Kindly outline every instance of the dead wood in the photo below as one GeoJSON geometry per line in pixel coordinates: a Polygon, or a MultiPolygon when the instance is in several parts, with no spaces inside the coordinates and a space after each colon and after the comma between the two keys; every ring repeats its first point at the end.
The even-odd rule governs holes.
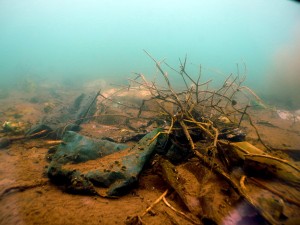
{"type": "Polygon", "coordinates": [[[48,179],[47,180],[43,180],[31,183],[28,184],[28,183],[20,185],[13,186],[5,189],[0,195],[0,201],[6,196],[12,193],[22,192],[30,189],[43,186],[50,183],[48,179]]]}
{"type": "MultiPolygon", "coordinates": [[[[199,162],[209,170],[218,175],[222,180],[226,181],[235,192],[250,205],[267,221],[272,224],[278,223],[270,211],[264,209],[263,205],[253,198],[247,184],[249,174],[249,170],[253,172],[256,164],[260,163],[263,168],[276,168],[274,174],[283,180],[288,181],[291,187],[299,186],[300,177],[298,168],[294,167],[292,163],[284,161],[272,156],[272,149],[266,145],[249,112],[252,107],[258,105],[266,109],[269,108],[252,89],[243,85],[246,75],[246,66],[242,75],[237,64],[237,75],[230,74],[219,88],[209,88],[212,80],[202,81],[202,65],[198,66],[200,72],[195,76],[189,74],[187,68],[187,57],[180,61],[179,69],[173,68],[165,60],[159,61],[146,51],[145,52],[154,63],[165,84],[149,81],[143,73],[135,73],[136,77],[131,80],[127,90],[134,89],[146,90],[151,94],[134,109],[129,105],[115,101],[112,96],[101,96],[102,113],[98,116],[104,116],[109,114],[109,105],[104,102],[117,104],[124,109],[123,113],[129,118],[127,126],[131,127],[130,121],[135,118],[150,119],[142,116],[148,112],[157,111],[151,116],[164,122],[158,126],[164,129],[154,137],[150,143],[163,133],[174,143],[188,149],[197,157],[199,162]],[[258,149],[246,142],[242,132],[232,133],[227,131],[241,130],[247,121],[257,135],[257,139],[266,149],[258,149]],[[182,78],[183,90],[177,90],[173,87],[170,76],[163,66],[166,66],[182,78]],[[234,166],[239,166],[244,169],[242,176],[234,179],[230,173],[234,166]],[[153,104],[151,108],[145,106],[150,102],[153,104]],[[157,110],[153,110],[154,102],[157,110]]],[[[160,163],[164,177],[179,195],[191,213],[200,217],[207,215],[211,218],[215,217],[213,212],[202,210],[201,205],[205,201],[197,203],[198,199],[191,195],[181,182],[172,164],[163,159],[160,163]]],[[[135,217],[135,222],[142,224],[142,216],[135,217]]],[[[276,196],[283,197],[282,193],[273,192],[276,196]]],[[[127,88],[122,87],[121,91],[127,88]]],[[[286,196],[285,200],[290,200],[286,196]]]]}

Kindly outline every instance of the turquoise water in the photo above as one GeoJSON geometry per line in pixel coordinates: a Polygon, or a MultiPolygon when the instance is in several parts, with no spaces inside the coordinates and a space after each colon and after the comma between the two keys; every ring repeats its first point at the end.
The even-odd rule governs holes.
{"type": "MultiPolygon", "coordinates": [[[[43,82],[54,80],[67,83],[74,83],[97,79],[112,80],[120,82],[124,82],[128,77],[132,77],[131,72],[142,72],[151,77],[155,70],[153,63],[142,50],[145,49],[159,60],[166,58],[167,62],[175,67],[178,67],[178,58],[187,55],[190,63],[191,72],[197,69],[199,64],[204,68],[205,79],[219,79],[217,74],[210,71],[215,70],[222,71],[226,75],[232,72],[236,72],[236,64],[245,62],[247,66],[247,84],[259,92],[266,90],[266,86],[272,89],[282,87],[282,80],[288,80],[287,85],[280,91],[293,90],[292,93],[287,93],[287,98],[297,99],[300,94],[296,87],[300,86],[300,70],[297,59],[300,55],[300,4],[293,1],[283,0],[206,0],[188,0],[184,1],[174,0],[132,0],[122,1],[100,0],[48,0],[43,1],[33,0],[0,0],[0,86],[5,87],[16,84],[18,80],[27,77],[43,82]]],[[[299,98],[295,101],[294,106],[300,105],[299,98]]]]}

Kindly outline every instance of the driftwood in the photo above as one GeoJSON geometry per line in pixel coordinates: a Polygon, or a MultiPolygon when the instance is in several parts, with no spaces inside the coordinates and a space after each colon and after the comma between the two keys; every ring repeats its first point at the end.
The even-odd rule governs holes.
{"type": "MultiPolygon", "coordinates": [[[[148,82],[143,74],[138,73],[136,78],[130,82],[150,92],[152,96],[150,100],[156,103],[165,119],[169,124],[162,133],[168,134],[171,139],[181,134],[185,139],[181,139],[181,145],[189,147],[201,164],[219,176],[222,180],[226,181],[235,192],[258,212],[268,223],[273,224],[285,223],[290,218],[283,213],[284,200],[299,208],[299,203],[280,191],[273,191],[272,184],[265,186],[249,176],[259,176],[263,170],[269,175],[288,184],[288,188],[298,188],[300,179],[299,168],[291,162],[272,156],[270,148],[264,143],[248,111],[253,106],[248,103],[252,101],[264,108],[268,108],[259,97],[249,88],[242,85],[245,78],[238,73],[237,76],[230,75],[218,90],[208,90],[209,81],[201,83],[201,65],[199,69],[199,74],[195,80],[186,70],[187,58],[180,62],[180,69],[176,70],[163,61],[159,62],[146,51],[145,52],[154,62],[159,72],[165,81],[166,87],[161,87],[153,82],[148,82]],[[231,139],[223,140],[223,128],[239,129],[244,121],[248,121],[256,133],[259,140],[266,149],[259,149],[244,140],[242,136],[237,138],[238,142],[230,142],[231,139]],[[186,90],[176,92],[171,83],[167,72],[162,68],[163,63],[181,76],[186,90]],[[236,165],[244,169],[242,174],[238,177],[232,176],[230,172],[236,165]],[[252,191],[258,188],[269,192],[263,197],[252,191]],[[163,102],[173,103],[173,112],[166,108],[163,102]],[[275,201],[270,193],[276,195],[275,201]],[[201,135],[201,143],[197,140],[201,135]]],[[[178,194],[192,214],[196,215],[200,218],[208,217],[215,222],[221,222],[214,212],[205,211],[203,207],[204,201],[199,201],[180,180],[179,175],[175,172],[177,167],[162,159],[160,163],[163,177],[178,194]]],[[[143,105],[139,109],[138,116],[142,115],[144,110],[143,105]]]]}
{"type": "Polygon", "coordinates": [[[31,183],[24,183],[26,184],[12,186],[7,188],[0,193],[0,201],[6,196],[12,193],[21,192],[34,188],[44,186],[50,183],[48,179],[45,180],[34,181],[31,183]]]}
{"type": "Polygon", "coordinates": [[[30,135],[25,135],[14,137],[4,137],[0,138],[0,149],[2,148],[6,148],[8,146],[13,142],[21,140],[24,140],[37,137],[41,135],[43,135],[47,133],[47,130],[41,130],[41,131],[34,133],[30,135]]]}
{"type": "MultiPolygon", "coordinates": [[[[192,191],[187,187],[190,185],[197,185],[200,192],[201,188],[200,185],[195,177],[189,179],[183,180],[184,179],[177,170],[175,166],[171,164],[168,160],[160,159],[160,165],[162,169],[162,174],[165,179],[170,185],[176,191],[183,201],[191,213],[195,214],[193,215],[201,216],[203,213],[200,200],[198,197],[196,192],[192,191]]],[[[193,176],[191,173],[188,175],[193,176]]]]}

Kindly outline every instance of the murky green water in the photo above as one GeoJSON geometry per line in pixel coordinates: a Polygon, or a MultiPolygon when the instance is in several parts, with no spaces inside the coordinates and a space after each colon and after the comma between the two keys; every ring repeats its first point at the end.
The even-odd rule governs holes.
{"type": "MultiPolygon", "coordinates": [[[[249,0],[245,1],[233,0],[217,0],[209,1],[189,0],[185,1],[173,0],[146,0],[142,1],[132,0],[123,1],[93,0],[82,1],[76,0],[56,0],[48,1],[26,0],[0,0],[0,86],[9,89],[22,86],[30,89],[33,85],[58,83],[63,85],[75,87],[93,79],[102,80],[103,86],[112,81],[121,83],[131,76],[131,72],[142,72],[151,77],[155,72],[154,63],[141,51],[145,49],[159,60],[166,59],[169,64],[177,68],[179,64],[178,58],[188,55],[189,72],[196,76],[199,65],[203,65],[203,81],[209,79],[222,80],[232,72],[237,73],[236,63],[247,64],[247,84],[264,95],[271,96],[274,103],[282,102],[295,109],[300,107],[299,93],[300,75],[299,60],[300,44],[300,4],[286,0],[249,0]],[[215,70],[222,71],[225,75],[215,74],[215,70]]],[[[177,75],[171,74],[176,82],[183,82],[177,75]]]]}

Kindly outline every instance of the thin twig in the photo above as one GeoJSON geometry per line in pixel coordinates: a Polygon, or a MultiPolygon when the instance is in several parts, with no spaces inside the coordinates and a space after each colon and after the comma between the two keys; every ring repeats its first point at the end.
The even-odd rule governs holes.
{"type": "Polygon", "coordinates": [[[171,209],[178,214],[182,216],[187,220],[193,224],[197,224],[197,225],[202,223],[198,223],[200,222],[195,221],[189,217],[189,216],[182,212],[183,211],[178,210],[171,205],[166,199],[167,198],[163,197],[163,202],[171,209]]]}
{"type": "Polygon", "coordinates": [[[141,216],[142,217],[144,216],[157,204],[167,195],[168,191],[168,189],[160,196],[158,197],[160,198],[158,198],[145,210],[141,216]]]}

